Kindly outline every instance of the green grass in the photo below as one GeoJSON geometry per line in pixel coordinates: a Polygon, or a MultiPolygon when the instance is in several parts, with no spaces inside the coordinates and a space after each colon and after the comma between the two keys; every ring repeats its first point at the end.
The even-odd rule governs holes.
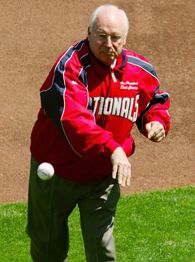
{"type": "MultiPolygon", "coordinates": [[[[188,187],[162,192],[153,192],[138,194],[127,196],[122,196],[118,206],[115,223],[115,239],[117,252],[118,262],[146,262],[150,261],[155,262],[164,262],[168,261],[173,262],[177,261],[184,262],[191,262],[195,261],[195,187],[188,187]]],[[[0,262],[6,262],[11,261],[16,262],[31,261],[29,254],[29,240],[25,233],[26,216],[27,208],[26,204],[2,204],[0,207],[0,262]]],[[[81,234],[79,223],[79,216],[77,208],[73,213],[69,222],[70,228],[70,245],[69,262],[84,262],[85,260],[81,234]]]]}
{"type": "Polygon", "coordinates": [[[169,262],[179,261],[183,262],[186,261],[190,262],[195,261],[195,188],[186,188],[157,193],[146,193],[122,198],[120,204],[117,214],[116,224],[115,228],[117,233],[116,237],[118,254],[118,261],[128,261],[145,262],[145,261],[160,262],[171,261],[169,262]]]}

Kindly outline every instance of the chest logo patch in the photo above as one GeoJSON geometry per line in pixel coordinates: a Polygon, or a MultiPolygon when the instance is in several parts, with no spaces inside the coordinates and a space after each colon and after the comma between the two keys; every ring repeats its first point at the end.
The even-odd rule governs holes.
{"type": "Polygon", "coordinates": [[[127,90],[137,90],[138,88],[138,82],[123,81],[121,81],[120,84],[120,89],[127,90]]]}

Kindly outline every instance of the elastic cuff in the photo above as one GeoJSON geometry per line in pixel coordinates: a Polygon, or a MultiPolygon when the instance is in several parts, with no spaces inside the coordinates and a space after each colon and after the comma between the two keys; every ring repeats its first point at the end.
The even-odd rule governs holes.
{"type": "Polygon", "coordinates": [[[123,149],[127,156],[128,157],[134,153],[135,149],[135,144],[133,139],[130,135],[130,137],[126,139],[122,146],[123,149]]]}
{"type": "Polygon", "coordinates": [[[117,147],[120,147],[120,145],[116,142],[113,140],[109,140],[104,146],[104,151],[107,155],[111,156],[114,151],[117,147]]]}

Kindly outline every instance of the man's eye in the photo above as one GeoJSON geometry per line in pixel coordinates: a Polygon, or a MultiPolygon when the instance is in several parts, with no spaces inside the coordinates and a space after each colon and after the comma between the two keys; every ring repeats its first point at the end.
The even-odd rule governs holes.
{"type": "Polygon", "coordinates": [[[101,34],[97,36],[102,39],[106,39],[107,37],[108,36],[104,34],[101,34]]]}
{"type": "Polygon", "coordinates": [[[117,41],[121,39],[121,37],[119,36],[111,36],[112,41],[117,41]]]}

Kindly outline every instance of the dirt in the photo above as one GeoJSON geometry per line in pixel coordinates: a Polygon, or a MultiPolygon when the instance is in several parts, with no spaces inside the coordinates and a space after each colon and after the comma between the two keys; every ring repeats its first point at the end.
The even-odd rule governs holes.
{"type": "MultiPolygon", "coordinates": [[[[91,1],[61,0],[31,0],[6,1],[0,0],[1,4],[0,14],[1,34],[0,48],[1,52],[1,64],[0,77],[1,81],[0,96],[0,157],[1,161],[0,172],[0,202],[26,201],[27,197],[30,153],[29,148],[31,130],[36,118],[40,103],[39,98],[39,87],[45,79],[52,65],[61,52],[71,44],[86,37],[89,14],[95,7],[106,2],[95,0],[91,1]]],[[[184,1],[178,0],[153,0],[149,1],[139,0],[135,1],[129,0],[109,1],[120,6],[125,9],[130,19],[130,30],[126,47],[148,58],[155,67],[161,82],[161,89],[168,92],[171,98],[171,130],[166,140],[159,144],[152,143],[138,133],[136,126],[133,132],[136,143],[136,153],[130,160],[132,165],[132,182],[130,187],[122,190],[124,194],[144,191],[161,190],[191,185],[195,185],[194,146],[195,134],[194,107],[195,103],[194,80],[194,48],[195,44],[194,29],[194,21],[195,5],[193,0],[184,1]]]]}

